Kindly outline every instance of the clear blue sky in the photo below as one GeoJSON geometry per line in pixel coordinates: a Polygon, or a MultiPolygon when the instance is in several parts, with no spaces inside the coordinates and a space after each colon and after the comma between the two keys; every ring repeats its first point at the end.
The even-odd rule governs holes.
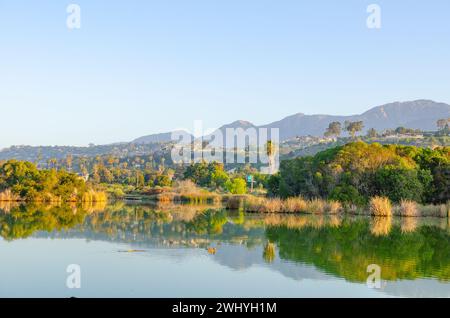
{"type": "Polygon", "coordinates": [[[425,98],[450,103],[450,1],[360,0],[269,1],[265,0],[211,0],[105,1],[95,0],[47,1],[0,0],[0,148],[14,144],[85,145],[91,142],[98,144],[130,140],[143,135],[180,128],[192,129],[194,119],[202,119],[207,127],[215,127],[239,119],[249,120],[257,124],[267,123],[298,112],[308,113],[355,114],[384,103],[425,98]],[[376,30],[366,28],[367,4],[378,3],[382,10],[382,29],[376,30]],[[81,5],[81,30],[68,30],[66,26],[66,8],[71,2],[81,5]]]}

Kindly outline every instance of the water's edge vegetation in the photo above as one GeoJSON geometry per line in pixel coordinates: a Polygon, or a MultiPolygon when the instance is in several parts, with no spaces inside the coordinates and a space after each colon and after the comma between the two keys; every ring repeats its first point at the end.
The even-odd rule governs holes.
{"type": "Polygon", "coordinates": [[[242,209],[247,212],[259,213],[368,214],[387,217],[394,215],[412,217],[425,216],[448,217],[450,208],[450,147],[439,147],[432,149],[409,146],[371,144],[354,142],[321,152],[314,156],[282,161],[279,173],[269,176],[253,173],[252,175],[258,186],[249,193],[249,186],[243,177],[249,172],[226,172],[222,164],[199,162],[164,175],[165,168],[159,168],[158,183],[151,178],[149,186],[131,188],[126,184],[97,182],[96,174],[104,168],[103,174],[109,171],[105,166],[94,167],[94,176],[81,176],[63,169],[38,169],[33,163],[13,160],[0,163],[0,201],[47,202],[100,202],[117,199],[127,199],[162,202],[223,204],[230,209],[242,209]]]}

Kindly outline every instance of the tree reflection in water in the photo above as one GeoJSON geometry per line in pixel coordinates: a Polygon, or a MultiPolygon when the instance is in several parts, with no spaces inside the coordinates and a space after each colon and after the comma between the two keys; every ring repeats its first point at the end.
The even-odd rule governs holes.
{"type": "Polygon", "coordinates": [[[6,241],[33,236],[46,237],[82,238],[146,244],[151,247],[181,247],[214,249],[211,258],[220,253],[220,244],[244,245],[249,248],[260,247],[262,260],[271,266],[277,261],[287,261],[313,265],[318,269],[338,277],[357,282],[365,282],[367,275],[366,269],[369,264],[378,264],[382,267],[381,275],[384,280],[412,279],[433,277],[443,281],[450,281],[450,235],[448,219],[416,218],[379,218],[342,216],[304,215],[270,215],[248,214],[236,211],[226,211],[218,207],[191,205],[130,205],[120,202],[113,204],[105,205],[37,205],[1,204],[0,209],[0,234],[6,241]]]}

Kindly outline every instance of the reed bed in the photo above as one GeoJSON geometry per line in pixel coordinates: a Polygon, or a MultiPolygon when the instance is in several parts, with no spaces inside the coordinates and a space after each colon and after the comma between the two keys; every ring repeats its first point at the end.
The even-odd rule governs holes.
{"type": "Polygon", "coordinates": [[[193,182],[189,180],[181,181],[174,184],[173,188],[166,188],[152,189],[151,193],[147,193],[141,198],[160,203],[180,203],[203,204],[215,204],[220,203],[222,199],[220,195],[214,192],[207,191],[196,186],[193,182]]]}
{"type": "Polygon", "coordinates": [[[102,191],[97,191],[91,190],[86,192],[82,195],[81,202],[85,203],[86,202],[107,202],[107,195],[106,193],[102,191]]]}
{"type": "Polygon", "coordinates": [[[413,201],[409,200],[401,200],[400,204],[397,208],[398,212],[399,215],[403,217],[415,217],[419,216],[419,213],[417,203],[413,201]]]}
{"type": "Polygon", "coordinates": [[[449,218],[450,216],[450,201],[446,203],[448,204],[432,205],[419,205],[418,209],[420,212],[420,216],[431,217],[449,218]]]}
{"type": "Polygon", "coordinates": [[[388,216],[392,216],[392,205],[389,199],[390,198],[377,196],[372,198],[371,197],[369,204],[369,209],[372,215],[377,216],[382,216],[386,217],[388,216]]]}
{"type": "Polygon", "coordinates": [[[327,201],[316,198],[307,200],[301,197],[294,197],[283,200],[278,198],[268,198],[247,196],[244,201],[243,207],[246,212],[261,213],[299,213],[322,214],[328,213],[331,214],[336,214],[342,211],[342,205],[336,201],[327,201]]]}

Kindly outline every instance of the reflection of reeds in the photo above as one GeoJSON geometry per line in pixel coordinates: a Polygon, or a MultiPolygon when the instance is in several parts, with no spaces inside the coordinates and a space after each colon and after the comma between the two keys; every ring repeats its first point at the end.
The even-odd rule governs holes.
{"type": "Polygon", "coordinates": [[[264,217],[264,224],[267,226],[278,226],[276,227],[284,226],[290,229],[298,229],[306,227],[309,227],[317,229],[328,226],[335,227],[339,227],[341,224],[341,220],[338,216],[334,215],[329,217],[321,215],[290,215],[270,214],[264,217]]]}
{"type": "Polygon", "coordinates": [[[106,209],[107,206],[107,202],[105,201],[83,201],[81,204],[82,209],[86,211],[87,213],[91,213],[100,212],[106,209]]]}
{"type": "Polygon", "coordinates": [[[390,217],[381,217],[375,216],[377,217],[372,218],[371,227],[371,233],[375,235],[376,236],[385,236],[389,234],[392,228],[392,218],[390,217]]]}
{"type": "Polygon", "coordinates": [[[335,227],[339,227],[341,224],[342,223],[340,218],[338,216],[334,215],[332,215],[329,222],[330,226],[335,227]]]}
{"type": "Polygon", "coordinates": [[[390,201],[389,198],[376,196],[376,197],[371,198],[369,206],[370,208],[371,214],[375,216],[391,216],[392,214],[392,206],[390,201]]]}
{"type": "Polygon", "coordinates": [[[4,211],[5,213],[9,213],[13,208],[18,207],[20,203],[16,201],[0,201],[0,210],[4,211]]]}
{"type": "Polygon", "coordinates": [[[408,233],[413,232],[417,229],[418,223],[417,218],[411,217],[404,217],[406,218],[402,218],[401,225],[401,231],[404,233],[408,233]]]}

